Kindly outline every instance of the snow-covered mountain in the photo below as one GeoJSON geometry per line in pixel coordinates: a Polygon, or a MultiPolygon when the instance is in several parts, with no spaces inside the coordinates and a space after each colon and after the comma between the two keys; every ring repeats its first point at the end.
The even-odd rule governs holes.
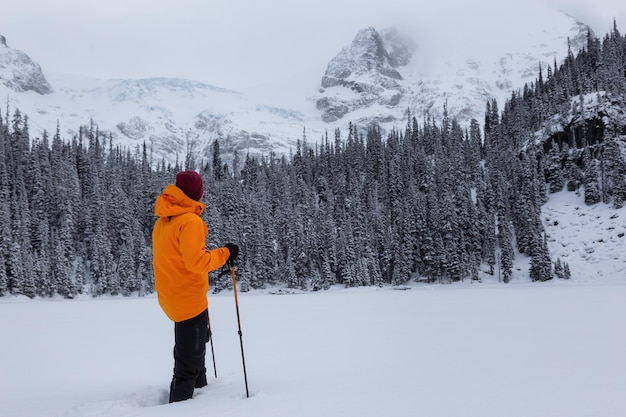
{"type": "Polygon", "coordinates": [[[43,95],[52,93],[52,89],[45,77],[39,64],[31,60],[29,56],[23,52],[8,47],[4,36],[0,35],[0,81],[3,86],[17,93],[32,91],[38,94],[43,95]]]}
{"type": "MultiPolygon", "coordinates": [[[[25,53],[9,47],[4,37],[0,38],[0,95],[7,98],[10,109],[18,108],[29,117],[31,136],[40,136],[43,130],[53,131],[59,122],[64,137],[77,135],[79,127],[95,123],[101,132],[110,132],[116,143],[132,147],[146,143],[151,147],[154,159],[183,160],[188,151],[200,158],[209,158],[212,141],[219,138],[221,151],[229,155],[234,150],[259,154],[288,153],[305,130],[309,141],[315,142],[327,131],[346,127],[352,121],[362,128],[375,121],[385,129],[405,126],[407,110],[420,119],[429,115],[439,121],[446,103],[449,114],[464,124],[475,118],[482,121],[486,101],[494,97],[501,103],[516,89],[537,78],[539,69],[563,60],[570,46],[574,53],[584,44],[589,28],[563,13],[544,9],[530,20],[513,18],[505,30],[475,29],[461,37],[424,38],[408,30],[367,28],[358,32],[352,42],[331,59],[317,89],[289,108],[281,107],[253,95],[183,79],[160,78],[127,80],[106,80],[57,74],[44,74],[40,66],[25,53]]],[[[289,84],[275,90],[274,98],[292,89],[289,84]]]]}
{"type": "Polygon", "coordinates": [[[358,123],[374,121],[386,126],[394,125],[403,126],[408,108],[419,119],[431,116],[437,121],[441,119],[446,102],[449,114],[464,124],[474,118],[480,121],[484,117],[485,103],[491,98],[496,98],[501,105],[510,96],[512,91],[537,80],[540,67],[544,71],[566,56],[569,44],[574,54],[584,46],[590,28],[562,13],[554,11],[546,11],[520,26],[513,21],[508,32],[497,33],[477,31],[466,35],[468,39],[461,38],[442,43],[442,49],[435,51],[423,41],[418,43],[395,30],[378,31],[372,27],[360,31],[349,46],[345,47],[329,64],[316,100],[322,119],[328,123],[341,119],[349,119],[358,123]]]}
{"type": "MultiPolygon", "coordinates": [[[[199,157],[208,156],[211,142],[219,137],[222,149],[229,153],[235,149],[244,150],[250,148],[259,153],[267,153],[271,151],[287,151],[292,132],[301,132],[304,116],[297,112],[256,103],[242,93],[208,85],[200,82],[182,79],[162,78],[131,80],[100,80],[59,76],[50,78],[58,93],[54,95],[38,97],[34,109],[37,120],[46,120],[44,125],[40,122],[41,127],[55,126],[54,119],[61,120],[62,129],[74,134],[78,126],[85,125],[92,119],[102,130],[111,131],[115,139],[127,145],[133,146],[145,142],[151,146],[154,155],[171,161],[177,156],[182,159],[189,149],[199,157]]],[[[23,101],[28,105],[34,102],[23,101]]]]}

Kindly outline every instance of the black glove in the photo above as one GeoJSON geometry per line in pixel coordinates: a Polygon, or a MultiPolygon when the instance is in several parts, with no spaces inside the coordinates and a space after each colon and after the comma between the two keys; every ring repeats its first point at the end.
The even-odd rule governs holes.
{"type": "Polygon", "coordinates": [[[228,243],[224,245],[229,251],[230,255],[226,262],[231,268],[234,264],[235,259],[236,260],[238,256],[239,250],[238,246],[232,243],[228,243]]]}

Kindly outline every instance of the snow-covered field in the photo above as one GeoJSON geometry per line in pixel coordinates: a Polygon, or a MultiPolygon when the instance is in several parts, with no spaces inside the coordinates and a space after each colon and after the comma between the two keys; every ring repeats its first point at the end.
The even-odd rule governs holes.
{"type": "Polygon", "coordinates": [[[496,277],[485,278],[481,284],[413,285],[402,291],[389,288],[332,289],[326,292],[274,295],[268,291],[239,294],[239,300],[250,397],[246,396],[233,293],[209,294],[218,378],[212,377],[211,354],[207,355],[209,386],[197,391],[192,401],[165,405],[172,368],[173,325],[159,309],[155,296],[140,298],[83,298],[79,300],[0,298],[0,417],[252,416],[259,417],[375,416],[546,417],[626,417],[626,257],[624,250],[626,208],[615,210],[605,205],[586,206],[576,194],[564,192],[552,196],[543,213],[551,254],[570,264],[573,279],[531,284],[527,277],[527,260],[519,257],[511,284],[499,284],[496,277]]]}
{"type": "Polygon", "coordinates": [[[172,365],[173,326],[160,311],[155,298],[15,301],[0,301],[0,415],[5,417],[238,416],[508,416],[618,417],[626,415],[626,334],[624,330],[626,283],[585,283],[554,281],[549,283],[475,284],[416,286],[404,291],[369,288],[301,294],[273,295],[266,293],[240,294],[240,307],[250,398],[246,398],[233,294],[209,295],[218,378],[211,377],[208,387],[196,391],[194,399],[179,404],[165,404],[172,365]]]}

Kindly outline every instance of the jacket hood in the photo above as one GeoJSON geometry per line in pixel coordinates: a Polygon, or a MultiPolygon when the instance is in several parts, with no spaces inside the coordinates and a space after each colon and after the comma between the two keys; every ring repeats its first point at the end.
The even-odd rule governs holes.
{"type": "Polygon", "coordinates": [[[161,195],[158,196],[155,203],[154,214],[159,217],[171,217],[186,213],[193,213],[200,215],[205,208],[204,204],[188,197],[181,189],[174,185],[168,184],[161,195]]]}

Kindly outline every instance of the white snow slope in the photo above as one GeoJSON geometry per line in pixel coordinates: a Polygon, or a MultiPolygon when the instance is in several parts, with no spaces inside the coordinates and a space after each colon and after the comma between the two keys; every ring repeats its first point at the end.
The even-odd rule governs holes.
{"type": "MultiPolygon", "coordinates": [[[[624,320],[626,316],[626,260],[623,241],[626,228],[626,209],[613,210],[603,204],[587,207],[575,193],[562,192],[554,196],[544,208],[543,216],[553,257],[558,256],[572,268],[573,279],[531,284],[528,278],[527,259],[517,257],[513,282],[501,285],[496,277],[484,276],[482,284],[412,285],[401,291],[390,288],[335,289],[317,293],[274,295],[269,291],[238,294],[250,396],[246,397],[233,293],[208,294],[218,378],[211,377],[208,386],[196,391],[193,400],[165,405],[172,366],[173,325],[161,312],[154,296],[139,298],[84,298],[79,300],[0,298],[0,417],[246,416],[265,417],[373,416],[556,417],[623,417],[626,413],[626,366],[624,320]]],[[[210,352],[206,358],[210,372],[212,365],[210,352]]]]}

